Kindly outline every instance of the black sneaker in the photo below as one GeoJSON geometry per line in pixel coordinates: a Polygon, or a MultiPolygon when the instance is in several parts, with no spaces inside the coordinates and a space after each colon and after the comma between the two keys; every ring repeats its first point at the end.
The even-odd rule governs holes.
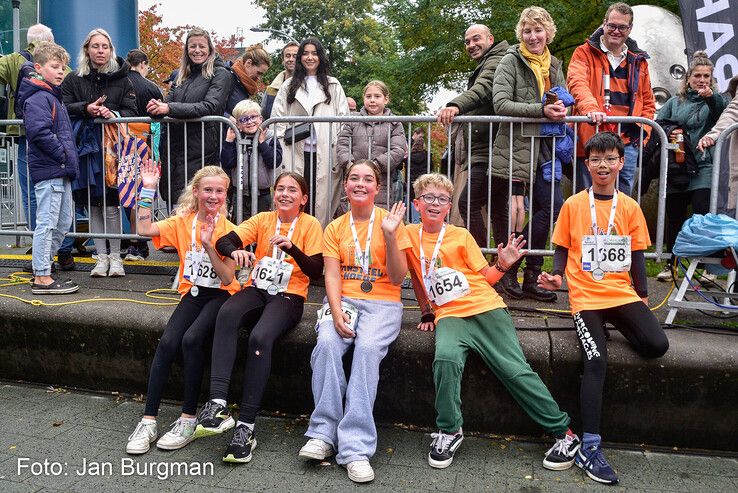
{"type": "Polygon", "coordinates": [[[234,433],[233,437],[223,457],[223,462],[238,463],[247,463],[251,461],[252,457],[252,452],[256,447],[257,443],[253,431],[243,424],[236,427],[234,433]]]}
{"type": "Polygon", "coordinates": [[[75,269],[75,263],[74,258],[71,254],[67,254],[59,253],[57,256],[57,260],[56,264],[58,265],[60,270],[65,271],[70,271],[75,269]]]}
{"type": "Polygon", "coordinates": [[[232,428],[236,424],[227,407],[213,401],[209,399],[200,411],[197,417],[197,425],[193,437],[198,438],[222,433],[232,428]]]}
{"type": "Polygon", "coordinates": [[[557,439],[556,443],[547,451],[543,461],[543,465],[546,469],[559,471],[571,468],[574,463],[575,456],[580,447],[581,443],[577,435],[573,435],[565,434],[564,437],[557,439]]]}
{"type": "Polygon", "coordinates": [[[461,444],[463,440],[463,434],[460,430],[457,434],[447,434],[439,430],[439,432],[431,434],[433,440],[430,446],[430,450],[428,456],[428,462],[431,467],[438,468],[446,468],[452,463],[454,454],[461,444]]]}

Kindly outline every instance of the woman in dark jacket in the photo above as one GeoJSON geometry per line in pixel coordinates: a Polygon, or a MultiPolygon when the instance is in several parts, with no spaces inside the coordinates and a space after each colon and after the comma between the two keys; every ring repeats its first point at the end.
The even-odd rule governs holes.
{"type": "MultiPolygon", "coordinates": [[[[136,102],[133,88],[128,76],[130,67],[128,62],[117,56],[110,36],[104,29],[94,29],[87,35],[80,52],[77,71],[67,75],[61,85],[63,101],[72,120],[137,116],[136,102]]],[[[105,187],[105,197],[89,194],[90,207],[89,216],[91,232],[121,233],[118,192],[117,188],[105,187]]],[[[107,254],[106,239],[94,238],[98,259],[91,273],[91,277],[120,277],[125,275],[120,256],[120,239],[109,239],[110,255],[107,254]]]]}
{"type": "MultiPolygon", "coordinates": [[[[166,102],[152,99],[147,106],[148,113],[154,117],[168,116],[177,119],[193,119],[205,116],[223,116],[227,99],[231,91],[232,77],[225,65],[218,57],[210,37],[206,31],[196,27],[188,32],[177,77],[171,90],[166,97],[166,102]]],[[[160,143],[160,154],[162,158],[162,174],[160,184],[160,191],[163,197],[171,202],[178,200],[187,183],[194,175],[197,170],[206,165],[218,164],[220,147],[220,124],[216,122],[198,123],[168,124],[162,125],[162,135],[160,143]]]]}
{"type": "Polygon", "coordinates": [[[244,100],[251,99],[259,90],[262,80],[263,75],[267,72],[271,64],[271,60],[269,55],[261,44],[255,44],[246,48],[242,57],[237,61],[230,64],[229,69],[231,73],[232,81],[232,88],[226,104],[226,108],[225,113],[229,116],[233,114],[233,108],[239,103],[244,100]]]}

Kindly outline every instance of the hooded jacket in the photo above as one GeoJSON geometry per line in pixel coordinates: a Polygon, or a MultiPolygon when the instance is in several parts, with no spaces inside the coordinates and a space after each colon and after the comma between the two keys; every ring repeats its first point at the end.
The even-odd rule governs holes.
{"type": "MultiPolygon", "coordinates": [[[[527,61],[520,52],[519,43],[509,48],[506,54],[498,65],[494,80],[493,98],[496,114],[503,116],[543,118],[543,107],[535,74],[527,61]]],[[[503,124],[495,137],[492,160],[492,175],[507,180],[510,175],[510,137],[511,127],[513,132],[512,149],[512,177],[527,182],[531,181],[530,174],[531,152],[534,171],[538,165],[539,149],[541,139],[534,138],[531,150],[531,136],[541,136],[540,124],[503,124]]],[[[551,62],[549,73],[551,87],[565,85],[561,62],[551,54],[551,62]]]]}
{"type": "MultiPolygon", "coordinates": [[[[606,53],[600,48],[600,39],[604,31],[601,26],[591,35],[587,41],[575,49],[568,67],[567,84],[569,90],[576,100],[573,116],[585,116],[591,111],[604,112],[604,91],[602,73],[610,73],[610,63],[606,53]]],[[[628,86],[631,97],[629,116],[635,116],[653,119],[655,112],[655,100],[651,86],[647,60],[650,56],[643,50],[639,49],[636,42],[629,37],[626,41],[628,73],[628,86]]],[[[595,125],[585,124],[577,125],[577,156],[584,156],[584,143],[597,132],[595,125]]],[[[651,126],[643,126],[644,138],[649,139],[651,126]]]]}
{"type": "Polygon", "coordinates": [[[71,118],[90,118],[85,107],[105,94],[106,99],[103,105],[112,111],[118,113],[122,117],[132,117],[137,116],[137,110],[135,94],[133,86],[128,78],[130,67],[129,63],[120,57],[116,57],[119,67],[116,71],[105,73],[98,72],[97,69],[91,68],[89,74],[80,77],[76,72],[69,73],[65,78],[61,86],[63,100],[71,118]]]}
{"type": "MultiPolygon", "coordinates": [[[[78,157],[71,122],[67,111],[62,101],[61,88],[44,80],[33,71],[29,77],[22,79],[18,89],[15,110],[18,117],[24,120],[28,145],[27,159],[31,180],[34,184],[38,182],[55,178],[64,178],[75,179],[78,173],[78,157]]],[[[33,69],[33,65],[28,61],[21,70],[33,69]]]]}
{"type": "MultiPolygon", "coordinates": [[[[496,114],[493,103],[493,89],[495,73],[499,63],[509,48],[508,42],[504,40],[492,45],[482,56],[468,81],[467,90],[449,102],[446,106],[456,106],[459,110],[459,114],[465,116],[491,116],[496,114]]],[[[479,123],[471,125],[471,165],[488,165],[490,130],[492,139],[497,134],[498,124],[479,123]]],[[[466,134],[468,124],[462,125],[466,134]]]]}

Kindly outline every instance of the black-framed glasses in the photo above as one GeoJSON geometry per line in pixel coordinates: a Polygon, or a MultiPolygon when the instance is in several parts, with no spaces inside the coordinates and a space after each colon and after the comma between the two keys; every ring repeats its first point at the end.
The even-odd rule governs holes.
{"type": "Polygon", "coordinates": [[[610,23],[606,23],[606,27],[611,31],[616,31],[616,30],[622,33],[624,33],[630,30],[632,26],[630,25],[620,24],[610,23]]]}
{"type": "Polygon", "coordinates": [[[615,164],[619,161],[620,157],[618,156],[607,156],[609,157],[601,158],[588,158],[587,161],[588,163],[596,166],[603,162],[605,162],[609,165],[611,165],[615,164]]]}
{"type": "Polygon", "coordinates": [[[240,117],[237,119],[238,123],[243,124],[249,124],[253,122],[258,120],[261,116],[262,115],[253,115],[251,116],[244,116],[240,117]]]}
{"type": "Polygon", "coordinates": [[[437,196],[430,194],[424,194],[419,197],[426,203],[430,205],[437,201],[439,205],[443,206],[447,205],[451,202],[451,198],[446,195],[441,195],[437,196]]]}

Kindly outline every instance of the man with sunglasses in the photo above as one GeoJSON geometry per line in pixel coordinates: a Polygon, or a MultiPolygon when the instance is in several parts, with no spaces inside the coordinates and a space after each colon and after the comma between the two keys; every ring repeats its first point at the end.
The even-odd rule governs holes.
{"type": "MultiPolygon", "coordinates": [[[[602,123],[610,116],[633,116],[654,119],[655,101],[651,85],[647,61],[649,55],[638,47],[635,41],[629,37],[633,22],[633,10],[626,3],[615,3],[608,8],[602,25],[591,35],[589,39],[575,50],[568,68],[567,85],[576,102],[573,115],[587,116],[592,124],[578,124],[577,129],[577,143],[576,191],[591,186],[591,180],[584,162],[584,144],[595,132],[610,129],[618,132],[617,124],[612,129],[602,123]]],[[[629,195],[632,191],[640,148],[650,136],[651,127],[634,124],[620,124],[619,132],[625,144],[625,164],[620,174],[618,186],[619,190],[629,195]]]]}

